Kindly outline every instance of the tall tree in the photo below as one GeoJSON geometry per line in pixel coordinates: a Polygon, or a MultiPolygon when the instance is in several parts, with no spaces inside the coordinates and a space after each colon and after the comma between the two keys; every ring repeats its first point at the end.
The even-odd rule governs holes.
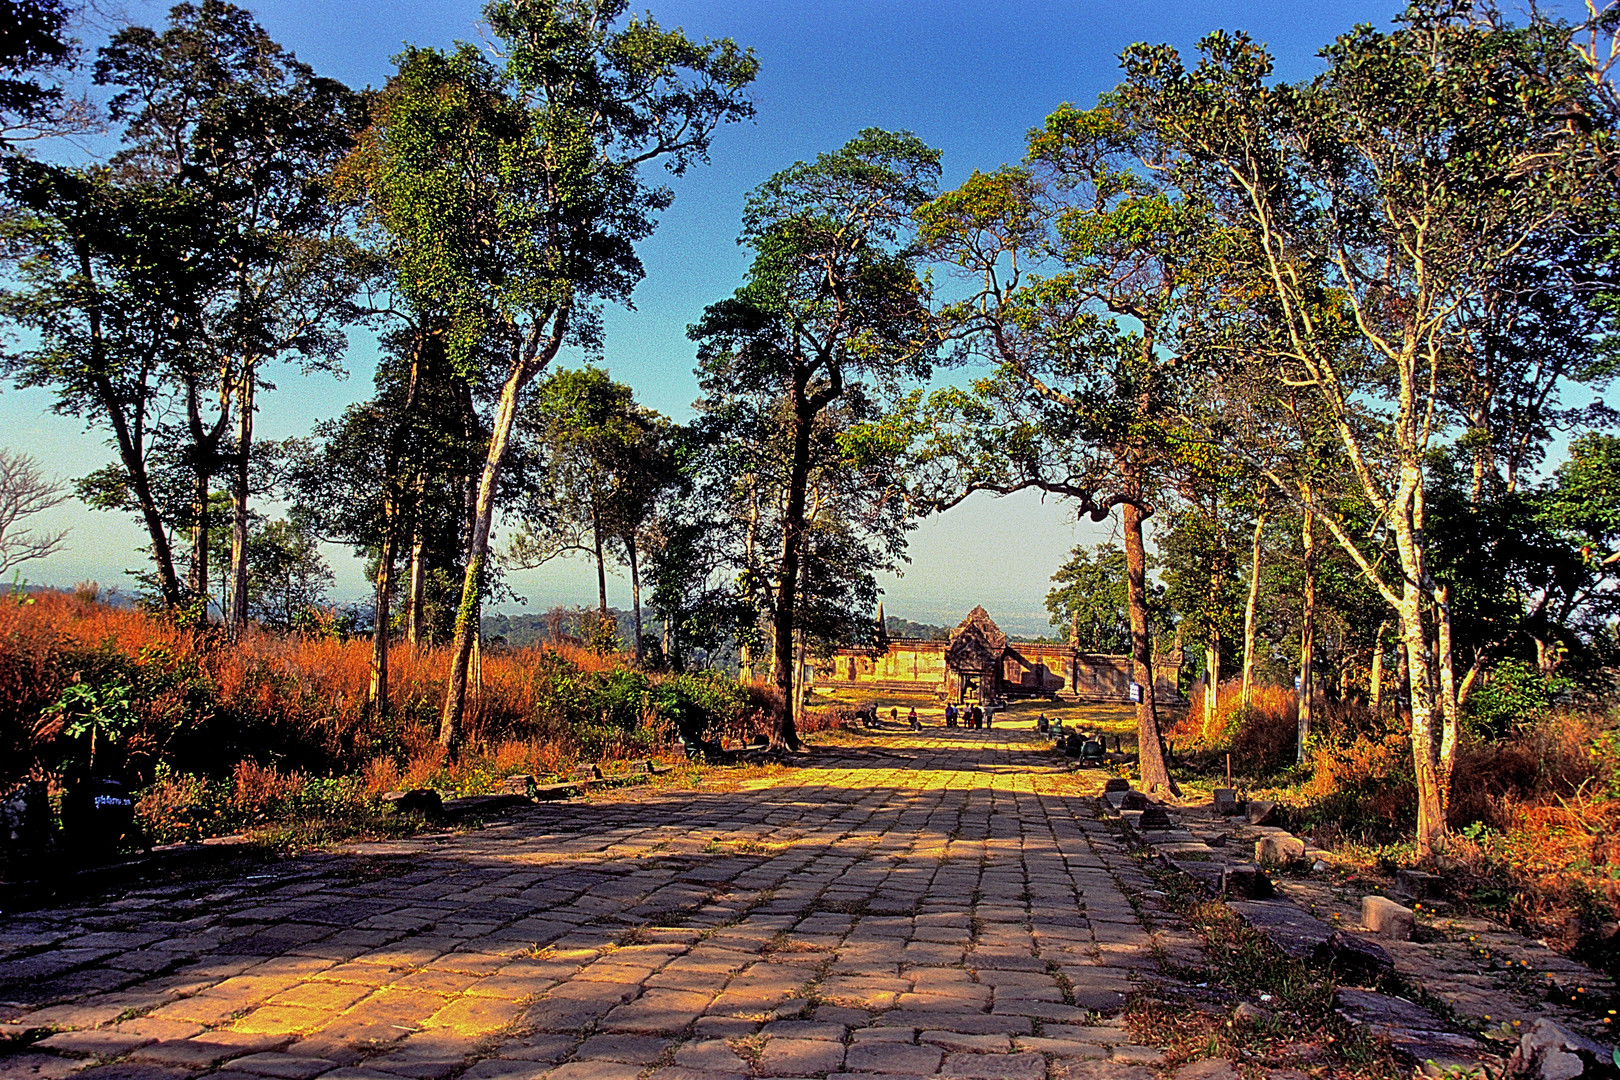
{"type": "Polygon", "coordinates": [[[410,306],[447,313],[449,353],[465,380],[499,389],[475,503],[440,738],[449,747],[459,740],[499,482],[522,393],[568,341],[594,347],[600,334],[595,305],[604,300],[625,301],[643,273],[633,245],[648,235],[673,194],[642,179],[641,167],[658,160],[676,174],[705,157],[715,127],[753,114],[744,92],[758,65],[728,39],[699,44],[646,18],[623,19],[628,0],[497,0],[484,10],[499,47],[499,63],[474,45],[450,53],[412,47],[399,57],[399,71],[374,101],[371,124],[351,167],[368,191],[371,215],[388,237],[398,270],[396,289],[410,306]],[[500,360],[478,364],[478,347],[490,347],[500,360]]]}
{"type": "MultiPolygon", "coordinates": [[[[1267,308],[1275,331],[1240,345],[1242,360],[1263,363],[1277,383],[1315,398],[1313,414],[1342,451],[1345,469],[1390,538],[1394,559],[1381,564],[1327,507],[1307,507],[1373,583],[1398,621],[1411,689],[1412,740],[1418,795],[1418,844],[1423,855],[1443,848],[1449,773],[1458,739],[1457,695],[1452,660],[1450,598],[1431,567],[1425,524],[1430,454],[1453,427],[1472,422],[1452,409],[1507,366],[1528,378],[1526,351],[1499,347],[1522,339],[1519,325],[1491,317],[1496,300],[1530,278],[1557,281],[1574,297],[1592,292],[1571,252],[1604,226],[1611,202],[1614,118],[1564,31],[1539,18],[1523,29],[1490,24],[1465,4],[1411,7],[1391,33],[1361,26],[1323,51],[1328,70],[1306,85],[1273,86],[1270,56],[1242,35],[1213,34],[1201,43],[1202,63],[1189,71],[1170,47],[1134,46],[1124,57],[1128,77],[1116,96],[1131,123],[1154,140],[1150,159],[1213,206],[1230,231],[1230,273],[1236,291],[1267,308]]],[[[1279,476],[1278,487],[1297,503],[1302,495],[1279,476]]]]}
{"type": "Polygon", "coordinates": [[[166,181],[118,183],[103,169],[61,169],[21,160],[11,172],[8,192],[16,211],[0,221],[4,257],[14,267],[12,287],[0,293],[0,318],[29,334],[6,351],[0,363],[19,386],[51,389],[59,412],[106,431],[118,455],[119,495],[108,504],[135,508],[148,538],[161,603],[178,610],[187,600],[172,558],[171,517],[155,482],[154,439],[167,404],[173,362],[188,362],[196,324],[192,311],[176,310],[175,299],[209,288],[219,273],[209,207],[194,194],[166,181]]]}
{"type": "Polygon", "coordinates": [[[1130,647],[1130,618],[1127,591],[1127,567],[1124,553],[1116,544],[1097,544],[1094,555],[1078,544],[1066,562],[1053,575],[1054,586],[1047,594],[1045,605],[1051,616],[1051,624],[1068,629],[1070,642],[1080,651],[1105,654],[1128,654],[1130,647]]]}
{"type": "Polygon", "coordinates": [[[1100,522],[1119,508],[1127,578],[1142,780],[1149,790],[1175,792],[1164,755],[1156,702],[1144,524],[1158,509],[1196,436],[1185,421],[1198,394],[1198,341],[1216,294],[1218,249],[1208,241],[1206,211],[1140,166],[1140,138],[1105,106],[1087,112],[1064,106],[1030,135],[1027,163],[974,176],[921,210],[923,233],[935,252],[973,283],[973,295],[944,311],[965,357],[984,359],[995,369],[969,392],[946,391],[931,398],[932,422],[922,424],[923,458],[944,465],[943,475],[923,478],[922,485],[954,492],[931,502],[943,506],[981,490],[1004,494],[1031,487],[1073,499],[1081,514],[1100,522]]]}
{"type": "Polygon", "coordinates": [[[583,552],[595,561],[599,595],[599,619],[609,620],[606,577],[607,561],[617,548],[631,571],[635,650],[638,662],[642,659],[640,608],[640,537],[668,470],[658,443],[668,423],[655,412],[636,405],[631,388],[613,381],[603,369],[588,367],[558,371],[536,386],[532,402],[517,421],[521,434],[533,444],[542,461],[538,483],[523,502],[525,526],[512,540],[509,559],[520,567],[533,569],[566,552],[583,552]]]}
{"type": "Polygon", "coordinates": [[[204,205],[214,235],[208,257],[221,268],[200,291],[174,293],[174,303],[197,340],[170,361],[168,377],[178,384],[195,490],[189,515],[193,540],[191,590],[207,593],[210,480],[222,470],[229,473],[233,523],[231,566],[233,606],[226,619],[234,634],[247,621],[248,530],[254,411],[266,364],[285,354],[296,354],[308,365],[335,367],[346,345],[341,326],[357,315],[351,299],[374,268],[343,231],[351,213],[330,182],[331,169],[350,151],[362,118],[359,96],[334,80],[322,78],[269,38],[248,12],[222,0],[174,6],[166,30],[126,27],[101,49],[95,67],[96,83],[115,89],[108,112],[125,130],[114,165],[123,176],[171,184],[204,205]]]}
{"type": "Polygon", "coordinates": [[[891,385],[926,374],[936,349],[926,286],[917,269],[919,252],[911,232],[912,213],[935,193],[940,155],[910,134],[866,129],[840,149],[777,173],[753,192],[745,207],[742,241],[755,252],[746,283],[733,297],[710,306],[689,333],[699,344],[699,379],[712,400],[753,398],[754,408],[775,408],[790,444],[776,546],[781,555],[772,579],[758,584],[770,592],[773,677],[785,704],[773,735],[773,745],[799,748],[794,715],[795,631],[800,628],[799,593],[808,530],[810,483],[818,427],[864,376],[891,385]]]}

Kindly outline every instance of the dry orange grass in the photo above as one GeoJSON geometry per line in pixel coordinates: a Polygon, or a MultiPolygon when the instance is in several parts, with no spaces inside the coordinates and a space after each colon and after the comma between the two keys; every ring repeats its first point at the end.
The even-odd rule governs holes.
{"type": "Polygon", "coordinates": [[[1250,705],[1246,710],[1241,704],[1241,684],[1236,680],[1219,685],[1214,720],[1206,724],[1203,708],[1207,687],[1201,687],[1193,694],[1189,708],[1173,720],[1164,735],[1185,748],[1229,751],[1237,768],[1250,772],[1266,771],[1288,763],[1294,759],[1297,740],[1297,699],[1292,688],[1270,685],[1257,685],[1252,688],[1250,705]]]}
{"type": "MultiPolygon", "coordinates": [[[[0,784],[52,769],[61,724],[40,724],[41,713],[73,681],[128,683],[136,688],[140,726],[124,742],[130,769],[148,777],[161,759],[183,772],[227,773],[240,760],[279,760],[285,771],[321,774],[368,769],[373,787],[388,774],[380,760],[404,760],[400,780],[424,779],[441,768],[435,735],[449,661],[448,651],[396,643],[390,650],[389,711],[379,718],[367,708],[371,658],[371,641],[271,634],[252,628],[233,646],[214,628],[191,632],[134,608],[114,607],[83,595],[49,592],[22,599],[0,598],[0,784]]],[[[464,725],[470,750],[480,756],[485,742],[516,746],[499,754],[535,771],[554,772],[567,766],[566,730],[536,730],[535,670],[548,649],[584,675],[624,665],[623,656],[604,656],[577,645],[484,652],[464,725]]]]}
{"type": "MultiPolygon", "coordinates": [[[[1586,947],[1596,929],[1620,917],[1620,730],[1613,715],[1595,711],[1565,711],[1527,724],[1500,740],[1465,738],[1458,752],[1447,810],[1452,833],[1446,856],[1458,862],[1453,876],[1462,896],[1479,889],[1505,898],[1510,913],[1571,951],[1586,947]]],[[[1364,709],[1336,704],[1318,708],[1318,733],[1303,777],[1273,792],[1310,821],[1315,839],[1405,843],[1416,817],[1412,746],[1405,718],[1395,713],[1376,718],[1364,709]]],[[[1269,687],[1246,716],[1222,692],[1217,735],[1230,745],[1235,759],[1263,765],[1255,774],[1263,776],[1292,760],[1295,737],[1291,691],[1269,687]]],[[[1196,706],[1180,730],[1197,732],[1196,706]]],[[[1590,953],[1601,964],[1600,954],[1612,944],[1590,953]]]]}

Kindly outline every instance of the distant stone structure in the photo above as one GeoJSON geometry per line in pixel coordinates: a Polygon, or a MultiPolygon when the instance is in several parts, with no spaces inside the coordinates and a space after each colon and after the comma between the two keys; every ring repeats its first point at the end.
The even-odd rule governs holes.
{"type": "MultiPolygon", "coordinates": [[[[945,640],[882,637],[886,650],[878,654],[863,649],[844,649],[814,666],[817,687],[932,694],[946,702],[1000,705],[1012,698],[1046,696],[1072,701],[1125,703],[1131,701],[1131,659],[1125,656],[1079,652],[1073,641],[1066,644],[1012,640],[997,626],[982,606],[976,606],[945,640]]],[[[1178,689],[1180,658],[1168,655],[1157,657],[1154,664],[1156,699],[1165,704],[1184,704],[1178,689]]]]}

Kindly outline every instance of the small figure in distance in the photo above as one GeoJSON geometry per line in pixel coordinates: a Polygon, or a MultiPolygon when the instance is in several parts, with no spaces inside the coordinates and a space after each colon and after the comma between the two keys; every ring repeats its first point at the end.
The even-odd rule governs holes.
{"type": "Polygon", "coordinates": [[[898,707],[892,707],[890,715],[891,722],[898,724],[899,720],[898,707]]]}
{"type": "Polygon", "coordinates": [[[921,730],[921,724],[918,715],[914,706],[909,710],[908,717],[908,723],[912,730],[921,730]]]}
{"type": "Polygon", "coordinates": [[[956,727],[957,715],[957,708],[955,703],[947,703],[944,714],[945,718],[945,727],[952,728],[956,727]]]}

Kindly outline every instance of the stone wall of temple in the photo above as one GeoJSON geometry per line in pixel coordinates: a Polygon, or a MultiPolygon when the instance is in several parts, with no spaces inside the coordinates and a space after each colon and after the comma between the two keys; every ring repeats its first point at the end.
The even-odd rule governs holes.
{"type": "MultiPolygon", "coordinates": [[[[1048,694],[1067,700],[1128,703],[1131,660],[1125,656],[1082,653],[1064,644],[1009,641],[1001,662],[1001,696],[1015,697],[1048,694]]],[[[949,643],[943,640],[891,639],[886,653],[875,657],[863,650],[843,650],[814,666],[817,687],[946,695],[949,673],[945,658],[949,643]]],[[[1179,658],[1161,655],[1155,662],[1156,696],[1159,701],[1174,704],[1183,703],[1177,687],[1180,670],[1179,658]]]]}

